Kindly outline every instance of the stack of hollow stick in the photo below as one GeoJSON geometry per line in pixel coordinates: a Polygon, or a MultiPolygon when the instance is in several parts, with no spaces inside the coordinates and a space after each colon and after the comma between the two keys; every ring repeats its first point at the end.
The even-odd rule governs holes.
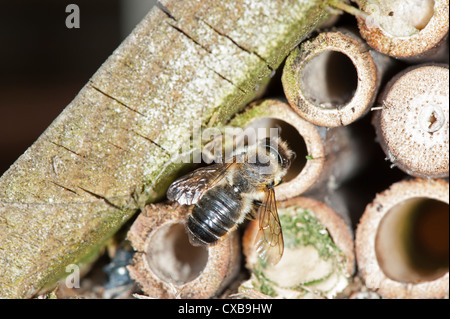
{"type": "Polygon", "coordinates": [[[268,265],[259,259],[254,243],[258,230],[258,219],[246,222],[211,247],[191,247],[183,224],[193,208],[168,202],[147,206],[130,229],[129,237],[138,253],[129,271],[147,295],[158,298],[207,298],[217,296],[255,298],[442,298],[449,294],[448,254],[449,138],[448,1],[424,1],[421,8],[396,2],[358,1],[356,7],[340,1],[331,1],[337,13],[341,10],[356,16],[359,32],[350,25],[341,25],[336,16],[292,50],[273,81],[279,81],[283,91],[275,97],[270,84],[261,99],[251,103],[226,124],[232,127],[280,129],[281,135],[295,153],[296,157],[282,183],[275,188],[278,202],[278,212],[284,236],[284,253],[278,265],[268,265]],[[374,185],[373,189],[362,184],[360,189],[370,189],[374,192],[357,198],[360,190],[355,189],[355,181],[374,185]],[[363,131],[373,131],[372,141],[362,137],[359,130],[363,125],[363,131]],[[373,166],[389,166],[379,175],[373,166]],[[384,160],[377,162],[374,153],[384,153],[384,160]],[[379,180],[388,180],[390,185],[382,184],[379,180]]]}

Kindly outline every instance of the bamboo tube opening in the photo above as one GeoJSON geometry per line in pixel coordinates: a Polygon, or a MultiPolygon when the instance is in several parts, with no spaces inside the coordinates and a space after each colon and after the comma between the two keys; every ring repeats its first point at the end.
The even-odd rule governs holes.
{"type": "Polygon", "coordinates": [[[380,104],[384,107],[380,110],[375,112],[373,121],[381,146],[389,159],[394,165],[412,176],[440,178],[448,176],[449,158],[449,88],[448,84],[449,78],[449,71],[447,66],[439,65],[420,65],[409,68],[398,74],[387,84],[380,96],[380,104]]]}
{"type": "Polygon", "coordinates": [[[228,124],[231,126],[244,128],[244,134],[251,132],[258,134],[259,139],[264,132],[270,136],[271,131],[281,137],[296,154],[296,155],[287,174],[280,185],[276,186],[276,192],[277,200],[282,200],[297,196],[309,189],[316,183],[324,169],[326,156],[325,149],[325,143],[322,137],[327,136],[327,132],[323,132],[318,128],[301,117],[286,103],[276,100],[269,99],[252,103],[244,112],[239,114],[232,119],[228,124]]]}
{"type": "Polygon", "coordinates": [[[449,292],[449,199],[449,185],[447,181],[440,179],[415,179],[395,183],[388,189],[378,194],[372,203],[367,206],[362,216],[356,231],[355,242],[357,262],[359,271],[368,288],[376,290],[383,298],[443,298],[449,292]]]}
{"type": "Polygon", "coordinates": [[[334,127],[347,125],[357,120],[367,113],[375,98],[384,71],[390,63],[387,58],[370,50],[360,37],[345,29],[336,31],[324,32],[315,37],[304,42],[290,53],[283,69],[282,79],[283,89],[290,105],[301,117],[318,126],[334,127]]]}
{"type": "Polygon", "coordinates": [[[345,223],[335,211],[325,204],[312,198],[302,197],[297,197],[284,201],[278,202],[278,212],[283,230],[284,246],[284,254],[277,265],[267,265],[259,259],[254,243],[259,227],[257,220],[251,222],[245,231],[243,238],[243,250],[246,257],[246,266],[252,273],[250,280],[242,284],[240,290],[246,297],[305,298],[331,298],[342,292],[349,285],[349,277],[353,274],[355,267],[355,260],[352,236],[350,230],[345,223]]]}
{"type": "Polygon", "coordinates": [[[418,57],[422,58],[426,55],[436,54],[438,52],[437,47],[444,43],[446,35],[448,32],[448,0],[414,0],[406,1],[402,0],[374,1],[358,0],[358,7],[367,14],[357,17],[361,35],[368,43],[371,46],[380,52],[392,56],[402,58],[418,57]]]}
{"type": "Polygon", "coordinates": [[[306,100],[323,108],[338,108],[351,100],[357,88],[358,77],[356,68],[351,59],[345,54],[338,51],[329,50],[321,53],[316,56],[309,61],[302,70],[300,76],[300,81],[306,100]]]}
{"type": "Polygon", "coordinates": [[[193,280],[199,276],[206,266],[208,261],[208,251],[206,247],[198,247],[190,244],[188,236],[182,223],[174,223],[162,227],[156,231],[149,240],[146,253],[149,265],[153,272],[164,281],[168,282],[172,282],[178,285],[187,283],[193,280]]]}
{"type": "Polygon", "coordinates": [[[437,200],[421,197],[416,197],[404,201],[392,207],[381,221],[376,237],[375,248],[377,259],[383,272],[390,278],[397,281],[407,283],[416,283],[434,280],[448,272],[449,260],[449,204],[437,200]]]}
{"type": "Polygon", "coordinates": [[[308,153],[305,141],[296,128],[287,122],[280,119],[270,117],[266,117],[257,120],[251,123],[247,128],[252,128],[256,129],[265,128],[266,130],[266,136],[269,137],[270,135],[270,129],[273,128],[279,129],[280,138],[288,144],[290,149],[295,152],[296,155],[289,168],[287,173],[283,179],[284,182],[288,182],[292,180],[300,174],[306,164],[306,160],[308,153]]]}
{"type": "Polygon", "coordinates": [[[192,209],[191,207],[174,204],[167,205],[161,203],[144,206],[146,207],[133,224],[127,236],[136,251],[133,265],[128,266],[130,277],[134,279],[148,296],[155,298],[209,298],[219,293],[233,280],[240,268],[240,244],[237,232],[231,232],[220,240],[214,245],[203,247],[192,246],[186,233],[184,224],[192,209]]]}

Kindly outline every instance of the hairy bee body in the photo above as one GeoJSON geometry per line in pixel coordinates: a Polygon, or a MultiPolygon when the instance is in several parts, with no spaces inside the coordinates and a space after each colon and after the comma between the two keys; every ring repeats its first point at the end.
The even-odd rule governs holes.
{"type": "Polygon", "coordinates": [[[174,200],[183,205],[194,205],[192,212],[187,219],[186,226],[191,243],[195,245],[208,245],[216,243],[219,239],[240,224],[253,209],[255,202],[261,202],[258,216],[260,223],[260,237],[257,241],[264,251],[263,254],[270,254],[269,259],[274,262],[278,261],[281,256],[283,248],[283,242],[280,225],[277,213],[275,195],[273,187],[279,183],[289,167],[293,154],[282,141],[274,141],[267,139],[252,147],[247,147],[235,155],[230,163],[216,164],[196,170],[174,182],[169,188],[167,195],[170,200],[174,200]]]}
{"type": "Polygon", "coordinates": [[[186,225],[191,239],[195,244],[213,244],[240,223],[251,208],[250,203],[246,203],[241,194],[241,189],[237,186],[233,186],[224,183],[208,191],[205,194],[194,207],[191,215],[188,217],[186,225]]]}

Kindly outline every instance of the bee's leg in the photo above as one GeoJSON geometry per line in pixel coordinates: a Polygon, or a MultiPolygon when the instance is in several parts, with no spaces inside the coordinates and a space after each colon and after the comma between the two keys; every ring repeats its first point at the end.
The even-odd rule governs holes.
{"type": "Polygon", "coordinates": [[[256,219],[257,218],[257,214],[260,207],[264,205],[261,201],[255,201],[257,200],[253,201],[253,205],[251,210],[250,211],[247,215],[247,219],[252,220],[256,219]]]}

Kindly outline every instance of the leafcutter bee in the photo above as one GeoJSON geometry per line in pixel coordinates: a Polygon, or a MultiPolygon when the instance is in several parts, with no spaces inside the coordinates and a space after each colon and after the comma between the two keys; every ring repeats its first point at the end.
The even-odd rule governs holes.
{"type": "Polygon", "coordinates": [[[177,202],[182,205],[195,205],[186,222],[186,228],[192,245],[208,245],[216,243],[220,238],[237,227],[249,215],[259,220],[259,231],[255,242],[258,255],[269,264],[276,264],[281,258],[284,248],[282,232],[277,210],[274,186],[279,184],[290,166],[294,153],[288,147],[286,143],[277,138],[263,138],[253,145],[244,147],[233,152],[232,156],[222,162],[200,168],[184,176],[172,183],[167,192],[168,199],[177,202]]]}

